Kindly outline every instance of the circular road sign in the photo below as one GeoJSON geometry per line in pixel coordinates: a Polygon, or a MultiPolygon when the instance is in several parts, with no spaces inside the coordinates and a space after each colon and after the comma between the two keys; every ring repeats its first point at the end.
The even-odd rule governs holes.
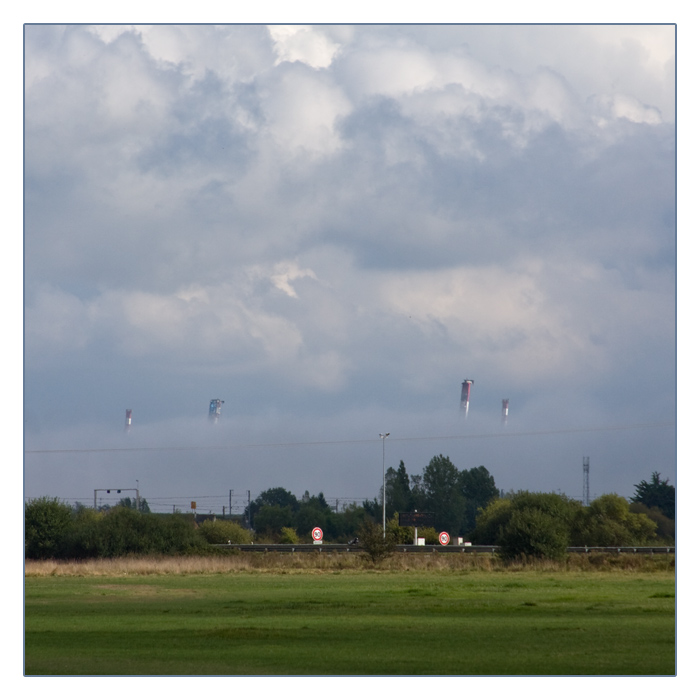
{"type": "Polygon", "coordinates": [[[441,532],[439,536],[439,541],[441,545],[448,545],[450,541],[450,535],[446,532],[441,532]]]}
{"type": "Polygon", "coordinates": [[[319,527],[315,527],[312,531],[312,537],[315,541],[319,541],[322,540],[323,534],[323,530],[319,527]]]}

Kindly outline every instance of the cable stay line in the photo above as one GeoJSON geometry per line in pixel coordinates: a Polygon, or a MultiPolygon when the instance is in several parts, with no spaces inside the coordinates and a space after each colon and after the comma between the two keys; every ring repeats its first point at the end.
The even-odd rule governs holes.
{"type": "MultiPolygon", "coordinates": [[[[374,439],[314,441],[277,443],[245,443],[222,445],[177,446],[139,447],[72,448],[58,449],[25,449],[23,454],[62,454],[95,453],[201,451],[222,451],[242,449],[292,447],[333,445],[369,444],[378,442],[374,439]]],[[[434,436],[404,437],[392,437],[391,442],[407,442],[506,438],[555,435],[598,432],[610,432],[640,429],[676,427],[676,422],[658,422],[623,425],[557,429],[550,430],[513,432],[508,430],[490,433],[434,436]]]]}

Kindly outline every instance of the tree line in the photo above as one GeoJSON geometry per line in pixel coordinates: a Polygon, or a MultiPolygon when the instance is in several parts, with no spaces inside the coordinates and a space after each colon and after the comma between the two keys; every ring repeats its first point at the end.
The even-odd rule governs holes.
{"type": "MultiPolygon", "coordinates": [[[[389,518],[395,513],[416,511],[433,513],[436,530],[467,535],[474,529],[478,512],[500,495],[492,476],[484,466],[459,471],[449,458],[441,454],[432,458],[421,474],[409,476],[402,459],[397,469],[389,468],[386,472],[386,511],[389,518]]],[[[362,505],[376,519],[383,517],[384,504],[381,488],[379,497],[362,505]]]]}
{"type": "MultiPolygon", "coordinates": [[[[417,475],[409,475],[403,462],[386,470],[386,538],[389,545],[413,542],[414,529],[399,526],[398,513],[417,511],[434,513],[434,527],[418,530],[428,544],[436,544],[439,530],[464,537],[475,544],[498,545],[504,557],[526,556],[561,558],[569,546],[632,546],[659,542],[672,543],[675,538],[675,488],[654,471],[650,481],[640,481],[631,500],[609,493],[594,500],[589,506],[560,494],[523,491],[504,493],[497,488],[493,477],[484,466],[459,471],[447,456],[438,455],[417,475]]],[[[25,553],[28,558],[58,558],[79,559],[137,554],[186,554],[206,551],[210,544],[260,542],[295,543],[309,541],[312,528],[322,527],[325,542],[348,542],[359,536],[368,542],[382,525],[384,494],[380,487],[379,497],[333,511],[322,492],[298,498],[282,486],[264,490],[238,518],[208,520],[198,525],[191,514],[150,514],[146,501],[140,498],[138,511],[135,503],[126,498],[116,507],[97,511],[77,504],[74,508],[50,496],[32,500],[25,505],[25,553]]]]}

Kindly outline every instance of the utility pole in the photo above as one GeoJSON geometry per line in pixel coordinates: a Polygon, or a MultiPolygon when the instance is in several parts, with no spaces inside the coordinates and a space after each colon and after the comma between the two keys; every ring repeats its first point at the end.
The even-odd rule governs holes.
{"type": "Polygon", "coordinates": [[[386,437],[388,437],[390,433],[386,432],[388,433],[382,434],[380,433],[379,435],[382,441],[382,461],[383,483],[382,491],[383,509],[383,536],[385,539],[386,533],[386,498],[385,489],[386,485],[385,478],[385,441],[386,437]]]}
{"type": "Polygon", "coordinates": [[[230,489],[229,492],[229,516],[233,515],[232,514],[232,499],[233,489],[230,489]]]}

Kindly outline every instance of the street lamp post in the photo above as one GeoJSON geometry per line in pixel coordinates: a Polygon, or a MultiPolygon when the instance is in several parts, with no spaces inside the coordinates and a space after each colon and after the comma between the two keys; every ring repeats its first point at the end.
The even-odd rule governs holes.
{"type": "Polygon", "coordinates": [[[385,539],[386,533],[386,496],[385,489],[386,485],[385,478],[385,441],[386,437],[388,437],[390,433],[386,432],[388,433],[382,434],[380,433],[379,435],[382,441],[382,460],[383,482],[382,494],[383,498],[383,536],[385,539]]]}

